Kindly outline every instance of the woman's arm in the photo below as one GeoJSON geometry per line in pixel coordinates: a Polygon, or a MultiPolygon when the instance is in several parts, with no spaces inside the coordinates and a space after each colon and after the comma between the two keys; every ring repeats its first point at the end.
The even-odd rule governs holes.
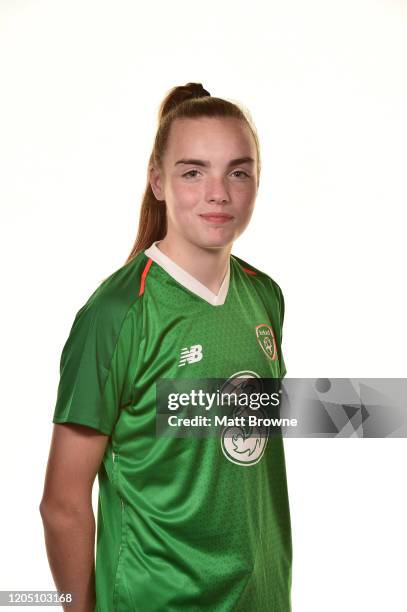
{"type": "Polygon", "coordinates": [[[80,425],[66,423],[54,425],[42,499],[40,505],[40,511],[43,522],[46,546],[49,563],[56,587],[60,591],[73,593],[74,605],[62,607],[72,612],[93,612],[95,605],[95,563],[94,559],[95,545],[95,520],[92,507],[92,489],[109,437],[94,429],[80,425]]]}

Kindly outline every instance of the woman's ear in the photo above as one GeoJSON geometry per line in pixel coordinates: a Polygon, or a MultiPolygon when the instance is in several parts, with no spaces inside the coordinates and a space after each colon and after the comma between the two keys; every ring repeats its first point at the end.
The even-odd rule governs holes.
{"type": "Polygon", "coordinates": [[[162,201],[165,199],[163,185],[162,173],[158,169],[153,166],[150,166],[149,173],[149,180],[151,188],[155,197],[158,201],[162,201]]]}

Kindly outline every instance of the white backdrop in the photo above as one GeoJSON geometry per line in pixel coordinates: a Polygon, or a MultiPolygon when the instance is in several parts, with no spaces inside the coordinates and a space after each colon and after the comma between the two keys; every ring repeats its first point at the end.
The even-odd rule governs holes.
{"type": "MultiPolygon", "coordinates": [[[[272,276],[284,290],[286,308],[283,345],[288,377],[406,377],[405,210],[406,202],[407,6],[400,0],[227,1],[138,3],[127,1],[2,0],[0,4],[0,166],[2,294],[2,442],[0,449],[2,490],[0,590],[55,589],[47,560],[39,511],[59,375],[59,356],[76,312],[101,281],[123,264],[133,244],[159,104],[169,88],[191,81],[201,82],[211,94],[240,102],[250,110],[260,136],[263,170],[253,221],[231,251],[272,276]]],[[[406,558],[407,543],[405,467],[407,455],[405,439],[307,440],[285,440],[293,536],[293,612],[403,612],[407,611],[406,558]]]]}

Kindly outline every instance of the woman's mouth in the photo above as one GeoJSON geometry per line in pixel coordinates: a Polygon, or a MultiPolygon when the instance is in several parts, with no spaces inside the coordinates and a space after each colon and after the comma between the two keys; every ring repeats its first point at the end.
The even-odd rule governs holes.
{"type": "Polygon", "coordinates": [[[208,213],[199,215],[200,216],[205,220],[209,222],[224,223],[233,219],[233,216],[230,215],[225,213],[208,213]]]}

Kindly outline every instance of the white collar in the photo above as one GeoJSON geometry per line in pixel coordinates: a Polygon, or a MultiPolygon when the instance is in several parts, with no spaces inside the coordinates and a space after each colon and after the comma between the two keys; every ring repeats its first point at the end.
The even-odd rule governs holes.
{"type": "Polygon", "coordinates": [[[230,260],[229,258],[228,268],[218,294],[213,292],[188,272],[177,264],[157,247],[160,241],[155,241],[149,248],[144,251],[145,254],[158,264],[179,283],[214,306],[223,305],[225,301],[229,288],[230,270],[230,260]]]}

